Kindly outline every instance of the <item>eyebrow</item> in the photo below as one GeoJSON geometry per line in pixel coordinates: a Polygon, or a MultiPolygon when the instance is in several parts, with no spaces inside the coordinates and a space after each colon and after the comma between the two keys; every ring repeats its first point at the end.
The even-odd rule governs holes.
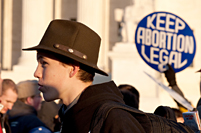
{"type": "Polygon", "coordinates": [[[45,57],[41,55],[38,55],[37,58],[37,60],[43,59],[45,57]]]}
{"type": "Polygon", "coordinates": [[[14,103],[16,101],[13,101],[9,99],[10,100],[5,100],[10,103],[14,103]]]}

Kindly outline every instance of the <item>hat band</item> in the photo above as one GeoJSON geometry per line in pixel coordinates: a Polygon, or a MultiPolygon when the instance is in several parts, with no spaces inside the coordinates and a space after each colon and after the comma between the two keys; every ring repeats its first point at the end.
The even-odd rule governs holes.
{"type": "Polygon", "coordinates": [[[87,58],[88,57],[84,54],[78,51],[68,47],[69,46],[65,46],[61,44],[54,44],[53,46],[56,48],[66,52],[70,53],[79,57],[86,60],[87,58]]]}

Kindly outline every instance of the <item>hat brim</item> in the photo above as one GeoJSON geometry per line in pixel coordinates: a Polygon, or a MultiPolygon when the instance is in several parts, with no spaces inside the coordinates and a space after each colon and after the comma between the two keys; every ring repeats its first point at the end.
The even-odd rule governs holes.
{"type": "Polygon", "coordinates": [[[89,62],[88,62],[85,60],[81,58],[79,58],[79,57],[67,52],[62,51],[58,49],[54,49],[54,51],[52,50],[53,49],[42,45],[38,45],[33,47],[21,49],[26,51],[33,50],[44,50],[48,51],[61,55],[65,56],[79,62],[80,63],[81,63],[93,69],[94,71],[95,72],[105,76],[108,76],[108,74],[100,69],[95,65],[89,62]]]}

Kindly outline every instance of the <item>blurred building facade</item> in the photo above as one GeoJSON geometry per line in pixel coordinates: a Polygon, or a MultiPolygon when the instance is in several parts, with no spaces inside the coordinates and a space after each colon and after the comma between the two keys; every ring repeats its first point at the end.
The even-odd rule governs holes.
{"type": "MultiPolygon", "coordinates": [[[[120,0],[41,0],[0,0],[0,15],[1,43],[0,48],[1,52],[0,56],[1,64],[1,78],[11,78],[17,83],[22,80],[29,79],[35,79],[33,74],[37,64],[35,51],[29,52],[25,52],[20,49],[37,45],[42,37],[49,23],[53,19],[64,19],[82,22],[94,30],[100,35],[102,39],[100,51],[100,56],[98,66],[109,74],[109,77],[104,77],[96,74],[94,84],[106,81],[113,80],[118,84],[130,84],[136,87],[140,93],[140,109],[151,112],[159,105],[176,106],[170,95],[158,86],[148,77],[143,72],[144,70],[168,86],[164,74],[157,72],[148,66],[140,57],[133,42],[123,42],[121,31],[121,19],[126,7],[140,5],[147,14],[157,11],[166,11],[177,15],[186,21],[193,31],[196,39],[197,49],[192,65],[181,72],[177,73],[177,81],[185,96],[195,105],[200,96],[200,74],[194,72],[201,68],[201,15],[200,0],[120,0]]],[[[140,19],[145,17],[140,10],[135,12],[140,19]]]]}

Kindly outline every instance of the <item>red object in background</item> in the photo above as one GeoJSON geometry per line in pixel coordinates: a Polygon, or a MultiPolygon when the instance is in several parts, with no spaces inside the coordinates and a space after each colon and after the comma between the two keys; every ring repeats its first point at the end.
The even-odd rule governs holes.
{"type": "MultiPolygon", "coordinates": [[[[0,125],[0,133],[3,133],[1,125],[1,122],[0,125]]],[[[0,102],[1,104],[1,99],[0,102]]]]}
{"type": "Polygon", "coordinates": [[[0,133],[3,133],[2,128],[0,123],[0,133]]]}

